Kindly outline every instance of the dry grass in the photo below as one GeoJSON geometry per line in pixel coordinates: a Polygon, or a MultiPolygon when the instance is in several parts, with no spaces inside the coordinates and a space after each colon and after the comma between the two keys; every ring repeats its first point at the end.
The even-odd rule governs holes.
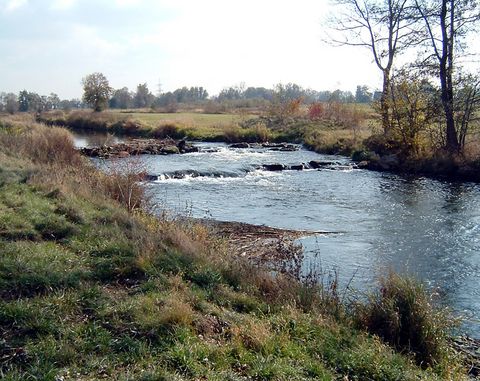
{"type": "Polygon", "coordinates": [[[365,328],[370,332],[376,334],[399,350],[414,353],[417,362],[424,366],[432,366],[443,362],[448,354],[447,339],[446,333],[452,328],[454,321],[446,312],[433,307],[432,301],[423,286],[414,280],[391,273],[387,277],[380,279],[380,291],[370,296],[368,303],[360,305],[356,315],[361,326],[365,328]]]}

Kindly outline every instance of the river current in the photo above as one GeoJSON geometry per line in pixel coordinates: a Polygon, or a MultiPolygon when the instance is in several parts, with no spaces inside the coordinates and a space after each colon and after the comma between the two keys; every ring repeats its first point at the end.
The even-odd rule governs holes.
{"type": "Polygon", "coordinates": [[[301,239],[305,254],[305,268],[315,266],[327,271],[337,269],[343,286],[349,283],[352,288],[362,291],[370,289],[380,275],[391,269],[403,274],[413,275],[438,292],[441,302],[465,319],[461,330],[480,339],[480,185],[469,183],[455,183],[420,177],[409,177],[352,168],[350,161],[344,157],[318,154],[302,149],[292,152],[274,151],[263,148],[231,148],[221,143],[199,143],[202,152],[179,155],[157,156],[144,155],[134,159],[121,159],[139,161],[144,168],[158,179],[145,184],[158,206],[158,211],[166,209],[174,213],[186,214],[195,217],[269,225],[274,227],[331,232],[301,239]],[[288,165],[307,163],[312,160],[322,160],[334,163],[320,170],[269,172],[259,168],[264,164],[278,163],[288,165]]]}

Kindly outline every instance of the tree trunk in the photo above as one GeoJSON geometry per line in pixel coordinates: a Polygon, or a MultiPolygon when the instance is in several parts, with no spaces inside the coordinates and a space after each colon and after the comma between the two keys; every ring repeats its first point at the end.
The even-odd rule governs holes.
{"type": "Polygon", "coordinates": [[[390,122],[389,108],[390,94],[390,88],[391,84],[390,77],[390,72],[389,68],[383,69],[383,82],[382,95],[380,101],[380,109],[382,120],[382,125],[385,135],[388,135],[391,129],[390,122]]]}
{"type": "Polygon", "coordinates": [[[454,103],[453,84],[453,55],[454,33],[453,28],[454,10],[454,0],[443,0],[440,18],[440,23],[442,31],[442,55],[440,59],[440,70],[439,70],[441,85],[441,98],[445,116],[446,126],[446,150],[451,153],[456,153],[460,151],[460,146],[458,140],[454,118],[453,107],[454,103]],[[450,3],[450,10],[448,11],[447,3],[450,3]],[[449,23],[446,22],[449,15],[450,17],[449,23]]]}
{"type": "Polygon", "coordinates": [[[449,86],[449,82],[451,82],[451,77],[449,81],[449,76],[446,72],[446,70],[442,67],[440,71],[441,83],[441,96],[442,104],[445,116],[446,128],[446,148],[448,152],[452,153],[456,153],[460,151],[460,146],[458,140],[454,118],[453,109],[453,90],[451,86],[449,86]]]}

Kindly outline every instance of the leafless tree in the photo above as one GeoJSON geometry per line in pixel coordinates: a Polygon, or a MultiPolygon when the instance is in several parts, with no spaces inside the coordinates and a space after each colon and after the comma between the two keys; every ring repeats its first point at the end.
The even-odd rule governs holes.
{"type": "Polygon", "coordinates": [[[453,153],[459,152],[462,147],[457,130],[455,120],[455,88],[454,78],[458,54],[462,51],[464,39],[468,34],[476,29],[476,24],[480,19],[480,14],[476,0],[415,0],[415,6],[420,18],[424,23],[432,53],[428,58],[432,57],[436,62],[436,71],[440,81],[441,89],[441,101],[445,119],[446,148],[448,152],[453,153]]]}
{"type": "Polygon", "coordinates": [[[329,23],[334,33],[329,40],[339,46],[358,46],[368,48],[372,53],[375,64],[381,70],[383,77],[382,95],[380,101],[380,108],[382,116],[382,126],[385,133],[389,132],[390,123],[389,108],[389,97],[391,85],[391,74],[396,56],[419,40],[418,24],[412,14],[413,8],[407,0],[336,0],[336,4],[341,10],[333,15],[329,23]]]}
{"type": "Polygon", "coordinates": [[[480,107],[480,77],[469,74],[471,75],[461,76],[457,79],[458,86],[455,93],[454,104],[454,110],[455,124],[457,131],[458,141],[461,149],[465,148],[467,134],[470,132],[472,122],[478,122],[480,119],[480,115],[478,115],[478,110],[480,107]]]}

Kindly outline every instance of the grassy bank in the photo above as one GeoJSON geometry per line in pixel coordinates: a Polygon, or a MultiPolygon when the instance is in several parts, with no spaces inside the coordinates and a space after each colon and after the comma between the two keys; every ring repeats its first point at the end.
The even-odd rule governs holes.
{"type": "Polygon", "coordinates": [[[78,130],[88,130],[110,132],[135,136],[161,138],[169,137],[178,139],[183,138],[200,141],[211,141],[240,142],[246,141],[253,142],[271,140],[276,138],[276,134],[259,127],[244,128],[240,126],[243,120],[254,116],[230,114],[205,114],[188,112],[167,114],[163,113],[148,113],[134,112],[128,113],[115,111],[99,113],[93,113],[89,111],[75,111],[70,113],[58,112],[46,113],[39,117],[40,121],[50,125],[63,126],[78,130]]]}
{"type": "MultiPolygon", "coordinates": [[[[370,119],[359,121],[355,128],[351,127],[352,120],[340,120],[338,116],[329,120],[310,120],[304,117],[300,118],[292,118],[260,117],[248,114],[209,114],[189,112],[181,112],[172,114],[148,112],[127,112],[111,111],[100,113],[94,113],[90,111],[74,111],[69,113],[59,112],[43,113],[39,118],[40,121],[50,125],[64,126],[72,129],[102,131],[136,136],[166,138],[184,138],[201,141],[219,141],[231,143],[238,142],[289,142],[304,143],[310,148],[318,152],[331,153],[351,154],[354,150],[362,148],[361,144],[362,140],[371,134],[369,124],[370,119]]],[[[361,115],[369,115],[364,110],[361,115]]]]}
{"type": "Polygon", "coordinates": [[[0,133],[0,375],[3,380],[326,380],[419,380],[462,379],[461,370],[445,343],[445,332],[432,311],[423,291],[409,284],[390,282],[393,291],[372,296],[371,302],[348,308],[341,304],[335,284],[326,285],[313,280],[302,284],[287,275],[272,275],[230,254],[222,240],[211,236],[207,228],[201,225],[156,219],[131,206],[132,196],[136,198],[135,207],[143,202],[142,189],[135,184],[135,176],[100,174],[74,151],[70,136],[65,130],[34,124],[26,125],[13,120],[3,122],[0,133]],[[417,346],[398,341],[398,337],[408,337],[407,332],[421,341],[417,346]]]}

